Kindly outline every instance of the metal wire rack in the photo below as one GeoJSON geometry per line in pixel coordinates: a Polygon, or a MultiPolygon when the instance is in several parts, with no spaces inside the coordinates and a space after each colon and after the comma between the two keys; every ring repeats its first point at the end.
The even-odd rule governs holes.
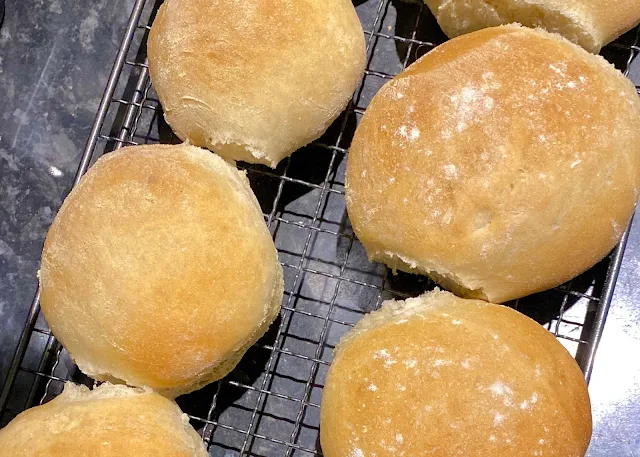
{"type": "MultiPolygon", "coordinates": [[[[333,350],[340,337],[366,313],[377,308],[384,299],[413,296],[434,286],[428,279],[405,274],[392,275],[383,266],[369,263],[363,248],[355,238],[345,214],[344,193],[345,160],[353,132],[369,101],[381,86],[410,63],[446,39],[423,3],[398,0],[359,0],[354,2],[366,33],[368,64],[362,81],[346,111],[320,140],[304,148],[272,170],[259,166],[245,166],[278,249],[285,275],[285,295],[280,318],[227,378],[177,400],[209,448],[211,456],[304,456],[321,454],[318,441],[320,396],[333,350]]],[[[146,38],[160,1],[136,0],[123,40],[77,172],[75,184],[98,156],[129,144],[178,142],[162,119],[162,110],[151,86],[146,59],[146,38]]],[[[510,304],[545,325],[576,356],[588,380],[608,309],[628,234],[609,257],[583,275],[555,289],[510,304]]],[[[39,311],[37,292],[0,398],[0,427],[26,408],[49,400],[60,392],[66,379],[89,384],[51,333],[39,311]]],[[[604,50],[603,54],[626,73],[639,50],[640,29],[635,30],[604,50]]]]}

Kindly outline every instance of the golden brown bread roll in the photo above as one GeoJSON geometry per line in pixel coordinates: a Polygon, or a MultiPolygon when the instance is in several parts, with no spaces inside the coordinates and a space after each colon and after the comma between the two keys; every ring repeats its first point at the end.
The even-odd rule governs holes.
{"type": "Polygon", "coordinates": [[[165,112],[165,119],[179,137],[196,145],[206,147],[225,157],[275,167],[279,161],[299,148],[320,137],[348,103],[364,71],[365,51],[363,30],[350,0],[319,1],[315,0],[167,0],[160,8],[151,29],[148,45],[149,66],[153,82],[165,112]]]}
{"type": "Polygon", "coordinates": [[[449,293],[436,290],[413,299],[385,302],[381,309],[366,316],[343,339],[337,347],[324,387],[321,411],[321,445],[325,457],[427,457],[473,456],[478,457],[510,457],[535,456],[584,457],[591,435],[590,403],[586,384],[575,361],[555,338],[534,321],[509,308],[480,301],[460,299],[449,293]]]}
{"type": "Polygon", "coordinates": [[[140,389],[104,384],[91,391],[86,387],[67,383],[63,393],[45,405],[32,408],[20,414],[0,431],[0,447],[3,457],[204,457],[209,456],[200,437],[190,425],[188,417],[182,413],[176,404],[157,394],[140,389]]]}
{"type": "Polygon", "coordinates": [[[123,381],[130,385],[147,386],[168,396],[186,393],[223,376],[232,370],[247,349],[264,333],[279,311],[283,293],[282,268],[258,203],[244,174],[208,151],[187,145],[149,145],[126,148],[100,158],[67,197],[50,229],[45,242],[40,273],[42,310],[53,332],[69,352],[82,371],[98,380],[123,381]]]}
{"type": "Polygon", "coordinates": [[[640,22],[640,0],[494,0],[490,1],[480,0],[425,0],[443,30],[450,38],[484,28],[515,22],[531,27],[541,27],[549,31],[558,33],[575,43],[594,53],[598,53],[600,48],[632,28],[640,22]]]}
{"type": "Polygon", "coordinates": [[[637,202],[640,177],[640,101],[632,83],[599,56],[594,56],[556,35],[512,25],[486,29],[453,39],[433,50],[383,87],[372,101],[357,130],[348,156],[346,200],[350,219],[371,260],[383,261],[392,268],[428,275],[457,294],[498,303],[556,286],[591,267],[606,255],[620,239],[637,202]]]}

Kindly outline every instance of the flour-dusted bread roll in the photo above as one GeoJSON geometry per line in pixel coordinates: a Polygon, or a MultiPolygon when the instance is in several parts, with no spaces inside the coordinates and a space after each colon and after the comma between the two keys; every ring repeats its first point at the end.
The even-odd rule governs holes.
{"type": "Polygon", "coordinates": [[[125,148],[100,158],[67,197],[50,229],[45,242],[40,273],[42,310],[53,332],[69,352],[82,371],[96,379],[118,381],[137,386],[147,386],[170,397],[188,392],[223,376],[233,369],[249,346],[262,336],[279,311],[283,293],[282,269],[273,243],[257,201],[244,174],[208,151],[187,145],[151,145],[125,148]]]}
{"type": "Polygon", "coordinates": [[[482,0],[425,0],[443,30],[450,38],[484,28],[515,22],[531,27],[541,27],[549,31],[558,33],[575,43],[594,53],[598,53],[600,48],[632,28],[640,22],[640,0],[494,0],[490,2],[482,0]]]}
{"type": "Polygon", "coordinates": [[[492,457],[553,456],[562,457],[584,457],[591,435],[590,403],[586,384],[576,362],[557,340],[537,323],[509,308],[480,301],[460,299],[449,293],[436,290],[413,299],[385,302],[381,309],[365,316],[337,347],[324,387],[321,412],[321,445],[325,457],[448,457],[459,456],[492,457]]]}
{"type": "Polygon", "coordinates": [[[299,148],[320,137],[348,103],[364,71],[365,49],[363,30],[350,0],[167,0],[160,8],[151,30],[148,45],[149,66],[153,82],[165,112],[165,118],[178,136],[196,145],[206,147],[225,157],[275,167],[279,161],[299,148]]]}
{"type": "Polygon", "coordinates": [[[631,82],[600,57],[592,55],[556,35],[512,25],[483,30],[459,37],[436,48],[384,86],[372,101],[357,130],[348,156],[346,201],[351,223],[371,258],[401,270],[426,274],[456,293],[499,303],[559,285],[592,266],[605,256],[620,239],[637,202],[640,174],[640,101],[631,82]]]}
{"type": "Polygon", "coordinates": [[[204,457],[209,455],[200,437],[191,426],[188,418],[175,403],[147,390],[104,384],[91,391],[84,386],[79,386],[67,383],[63,393],[45,405],[32,408],[20,414],[0,431],[0,449],[3,457],[204,457]]]}

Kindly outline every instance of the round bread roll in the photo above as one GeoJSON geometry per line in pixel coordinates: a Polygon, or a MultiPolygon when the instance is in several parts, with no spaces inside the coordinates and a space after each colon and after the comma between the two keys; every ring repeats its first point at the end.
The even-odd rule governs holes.
{"type": "Polygon", "coordinates": [[[348,103],[363,73],[365,64],[365,47],[362,27],[350,0],[319,1],[315,0],[166,0],[159,10],[152,27],[148,42],[149,67],[153,83],[163,106],[166,121],[180,138],[196,145],[206,147],[227,158],[276,167],[279,161],[299,148],[320,137],[348,103]]]}
{"type": "Polygon", "coordinates": [[[188,418],[175,403],[157,394],[140,389],[104,384],[91,391],[86,387],[67,383],[62,394],[45,405],[32,408],[20,414],[0,431],[0,448],[4,457],[207,457],[208,453],[200,437],[191,426],[188,418]]]}
{"type": "Polygon", "coordinates": [[[549,31],[558,33],[575,43],[594,53],[598,53],[602,47],[632,28],[640,22],[640,0],[571,0],[494,0],[490,2],[482,0],[425,0],[444,32],[450,37],[454,37],[488,27],[515,22],[531,27],[541,27],[549,31]]]}
{"type": "Polygon", "coordinates": [[[170,397],[191,391],[222,377],[233,369],[247,349],[264,333],[279,311],[283,293],[282,269],[258,203],[244,174],[208,151],[187,145],[150,145],[125,148],[100,158],[66,198],[46,237],[40,273],[42,310],[53,332],[69,352],[82,371],[96,379],[149,387],[170,397]]]}
{"type": "Polygon", "coordinates": [[[509,308],[480,301],[460,299],[449,293],[436,290],[413,299],[385,302],[381,309],[366,316],[343,339],[337,347],[324,387],[321,411],[321,445],[325,457],[460,456],[488,457],[533,456],[584,457],[591,435],[591,413],[587,386],[575,361],[555,338],[534,321],[509,308]]]}
{"type": "Polygon", "coordinates": [[[424,56],[380,90],[369,106],[357,130],[349,154],[346,195],[348,215],[371,260],[380,260],[395,269],[426,274],[459,295],[500,303],[559,285],[594,265],[608,253],[620,239],[633,212],[638,196],[640,173],[640,101],[632,83],[599,56],[594,56],[556,35],[512,25],[486,29],[451,40],[424,56]]]}

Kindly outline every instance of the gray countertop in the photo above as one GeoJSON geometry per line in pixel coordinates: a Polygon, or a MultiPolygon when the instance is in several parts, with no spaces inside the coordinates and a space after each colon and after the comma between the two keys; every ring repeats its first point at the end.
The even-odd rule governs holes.
{"type": "MultiPolygon", "coordinates": [[[[35,275],[46,230],[70,187],[132,5],[133,0],[97,0],[93,2],[74,0],[8,0],[5,22],[0,29],[0,386],[2,384],[36,287],[35,275]]],[[[640,294],[636,287],[640,280],[640,221],[632,229],[612,305],[596,360],[590,387],[593,405],[594,433],[589,456],[640,456],[640,305],[640,294]]],[[[636,82],[640,81],[640,73],[636,64],[631,75],[636,82]]]]}
{"type": "Polygon", "coordinates": [[[24,324],[28,307],[36,288],[34,274],[38,267],[40,254],[46,231],[62,201],[71,186],[81,153],[87,138],[132,6],[133,0],[99,0],[90,2],[61,0],[9,0],[6,5],[6,17],[0,31],[0,320],[0,385],[3,380],[20,331],[24,324]]]}
{"type": "Polygon", "coordinates": [[[638,286],[640,278],[640,217],[636,216],[635,222],[632,226],[613,300],[594,364],[594,369],[589,388],[592,400],[594,427],[592,442],[588,455],[591,457],[610,456],[631,457],[640,455],[640,290],[638,286]]]}

